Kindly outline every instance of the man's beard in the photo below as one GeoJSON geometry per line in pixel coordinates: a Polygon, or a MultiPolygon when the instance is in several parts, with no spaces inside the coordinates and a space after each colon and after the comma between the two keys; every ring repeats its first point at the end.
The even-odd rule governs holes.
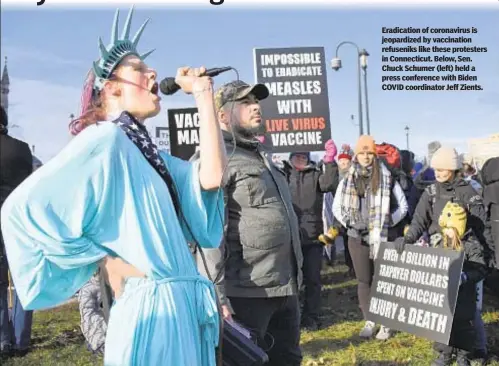
{"type": "Polygon", "coordinates": [[[253,140],[255,137],[261,135],[265,133],[265,127],[263,123],[262,123],[257,126],[253,127],[242,127],[238,120],[237,122],[232,125],[233,131],[235,134],[245,139],[253,140]]]}

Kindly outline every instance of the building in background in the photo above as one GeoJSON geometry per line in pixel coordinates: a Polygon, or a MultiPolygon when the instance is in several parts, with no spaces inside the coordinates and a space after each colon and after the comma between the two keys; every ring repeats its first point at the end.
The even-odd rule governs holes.
{"type": "Polygon", "coordinates": [[[469,163],[479,170],[488,159],[499,156],[499,133],[497,133],[485,138],[476,138],[468,140],[468,152],[464,158],[465,162],[469,163]]]}
{"type": "MultiPolygon", "coordinates": [[[[8,117],[9,100],[10,86],[10,80],[8,72],[7,63],[7,57],[5,57],[5,61],[0,81],[0,104],[3,107],[8,117]]],[[[42,162],[38,157],[35,156],[35,147],[33,144],[31,147],[33,158],[33,171],[34,171],[44,164],[42,162]]],[[[18,127],[20,126],[15,126],[18,127]]]]}
{"type": "Polygon", "coordinates": [[[1,93],[0,102],[1,105],[4,109],[7,115],[8,115],[9,100],[10,84],[10,79],[8,74],[7,63],[7,57],[5,57],[5,61],[3,70],[0,82],[0,89],[1,93]]]}

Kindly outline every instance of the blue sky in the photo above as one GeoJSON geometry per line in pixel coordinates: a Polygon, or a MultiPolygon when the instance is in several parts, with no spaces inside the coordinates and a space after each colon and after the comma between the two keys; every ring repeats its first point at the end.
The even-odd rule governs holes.
{"type": "MultiPolygon", "coordinates": [[[[314,10],[228,9],[213,7],[207,9],[151,8],[137,5],[132,26],[133,34],[147,17],[151,18],[139,44],[139,51],[156,50],[148,59],[148,63],[157,69],[160,77],[173,76],[177,68],[184,65],[213,67],[231,65],[238,69],[241,79],[254,82],[253,47],[325,46],[328,65],[338,43],[345,40],[353,41],[370,52],[368,74],[371,133],[378,142],[387,141],[405,148],[405,125],[411,128],[410,141],[411,149],[420,155],[425,154],[427,142],[439,140],[464,152],[467,138],[488,136],[499,131],[499,9],[469,10],[399,8],[393,11],[385,8],[371,9],[319,8],[314,10]],[[381,31],[381,27],[476,27],[480,33],[473,35],[474,45],[488,47],[488,53],[471,54],[479,81],[485,90],[480,92],[389,92],[381,90],[381,31]]],[[[7,56],[11,87],[9,112],[11,123],[19,126],[10,131],[36,147],[36,154],[45,161],[55,155],[68,141],[67,122],[71,113],[78,113],[80,93],[83,79],[93,60],[98,57],[97,39],[100,35],[107,44],[115,8],[11,10],[2,6],[1,19],[1,56],[7,56]]],[[[357,115],[356,53],[353,48],[344,46],[340,52],[344,67],[338,73],[328,67],[328,84],[333,137],[338,145],[346,142],[354,144],[358,136],[358,128],[351,123],[350,116],[357,115]]],[[[161,114],[149,122],[149,127],[167,125],[167,108],[189,107],[194,105],[192,98],[179,93],[171,97],[163,97],[161,114]]],[[[229,72],[216,77],[216,86],[235,78],[234,73],[229,72]]],[[[126,16],[128,7],[122,7],[122,22],[126,16]]]]}

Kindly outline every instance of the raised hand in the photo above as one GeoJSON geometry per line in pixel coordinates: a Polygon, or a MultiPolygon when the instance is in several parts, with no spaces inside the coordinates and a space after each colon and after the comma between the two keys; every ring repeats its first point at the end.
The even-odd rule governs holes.
{"type": "Polygon", "coordinates": [[[325,163],[329,163],[333,162],[337,154],[337,148],[333,140],[331,139],[327,141],[325,145],[325,154],[323,160],[325,163]]]}
{"type": "Polygon", "coordinates": [[[186,67],[182,67],[177,70],[175,81],[181,88],[186,94],[191,94],[211,90],[213,86],[213,82],[211,78],[207,76],[204,76],[206,72],[206,67],[194,68],[186,67]]]}

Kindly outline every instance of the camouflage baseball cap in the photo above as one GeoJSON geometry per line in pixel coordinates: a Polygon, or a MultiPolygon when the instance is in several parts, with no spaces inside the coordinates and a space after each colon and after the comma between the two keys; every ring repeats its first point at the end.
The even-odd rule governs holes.
{"type": "Polygon", "coordinates": [[[223,85],[216,91],[215,96],[215,105],[217,110],[224,106],[227,102],[233,101],[237,101],[243,99],[249,95],[249,94],[253,94],[258,100],[263,100],[269,96],[269,91],[267,87],[263,84],[258,84],[250,85],[242,81],[238,80],[223,85]]]}

